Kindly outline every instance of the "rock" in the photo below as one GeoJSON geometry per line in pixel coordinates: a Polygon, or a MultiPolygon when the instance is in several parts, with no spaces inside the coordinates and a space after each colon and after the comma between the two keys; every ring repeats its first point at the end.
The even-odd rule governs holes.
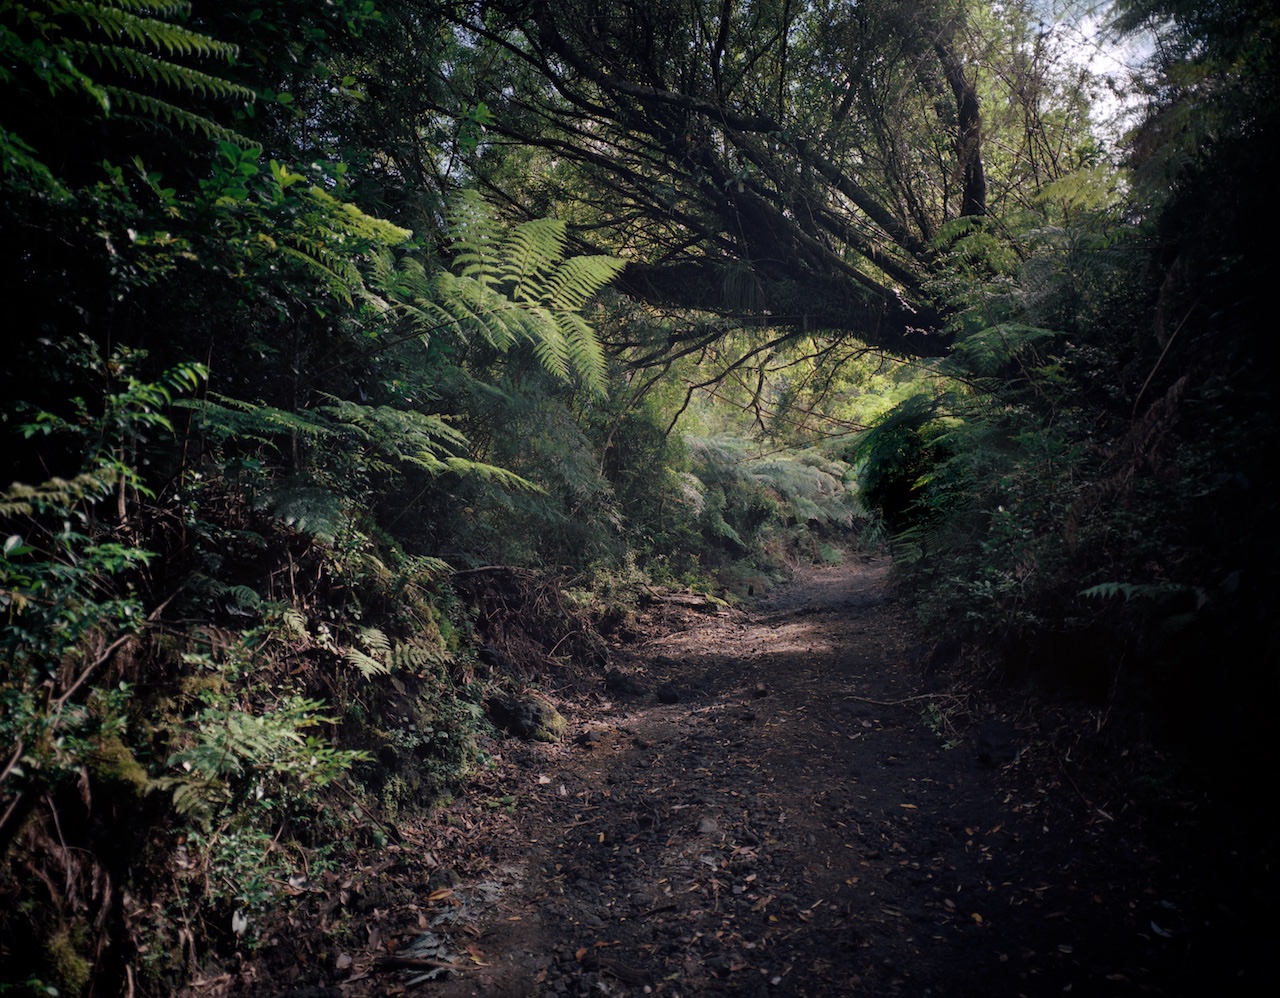
{"type": "Polygon", "coordinates": [[[509,675],[520,675],[520,668],[498,646],[492,643],[487,643],[478,651],[478,657],[481,662],[498,672],[509,675]]]}
{"type": "Polygon", "coordinates": [[[642,695],[647,693],[647,688],[633,676],[623,672],[616,667],[609,669],[605,676],[605,687],[610,692],[625,695],[642,695]]]}
{"type": "Polygon", "coordinates": [[[674,686],[669,683],[665,683],[657,688],[656,695],[659,701],[665,704],[674,704],[680,702],[681,697],[679,692],[674,686]]]}
{"type": "Polygon", "coordinates": [[[978,761],[984,765],[992,767],[999,767],[1016,760],[1020,754],[1020,748],[1017,743],[1017,729],[1009,722],[996,719],[989,719],[979,726],[976,749],[978,761]]]}
{"type": "Polygon", "coordinates": [[[538,697],[530,696],[508,698],[501,695],[494,695],[488,702],[490,716],[498,726],[523,739],[544,742],[558,742],[563,738],[568,726],[564,717],[548,702],[538,697]]]}

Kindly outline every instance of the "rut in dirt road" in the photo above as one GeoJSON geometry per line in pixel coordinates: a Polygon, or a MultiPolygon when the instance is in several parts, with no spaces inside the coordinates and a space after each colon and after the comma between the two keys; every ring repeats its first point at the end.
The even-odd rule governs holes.
{"type": "Polygon", "coordinates": [[[687,626],[632,649],[621,662],[637,685],[631,696],[565,704],[577,737],[561,747],[513,746],[505,760],[521,803],[490,847],[504,895],[485,925],[470,928],[484,965],[432,986],[438,994],[597,995],[1004,995],[1183,993],[1178,974],[1203,971],[1172,924],[1186,918],[1161,890],[1159,866],[1129,840],[1125,823],[1059,775],[1063,762],[1013,719],[968,718],[963,732],[944,727],[959,705],[948,693],[921,693],[910,650],[918,641],[885,586],[883,565],[817,570],[749,610],[688,615],[687,626]],[[680,697],[662,704],[640,686],[680,697]]]}

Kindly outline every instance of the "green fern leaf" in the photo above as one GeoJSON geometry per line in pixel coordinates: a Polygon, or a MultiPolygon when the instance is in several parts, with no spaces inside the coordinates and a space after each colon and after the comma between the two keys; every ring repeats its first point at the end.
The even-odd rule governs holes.
{"type": "Polygon", "coordinates": [[[147,6],[114,0],[110,3],[69,2],[63,1],[49,6],[60,13],[64,12],[73,15],[88,27],[98,29],[112,39],[126,40],[135,44],[173,55],[211,57],[230,62],[238,55],[238,46],[217,40],[167,21],[132,12],[128,7],[138,11],[147,10],[147,6]]]}
{"type": "Polygon", "coordinates": [[[274,516],[286,525],[326,543],[332,542],[342,528],[345,518],[340,497],[331,491],[315,484],[309,479],[289,479],[273,485],[257,497],[256,506],[269,510],[274,516]]]}
{"type": "Polygon", "coordinates": [[[251,609],[257,609],[261,604],[261,598],[253,589],[242,585],[237,585],[230,587],[229,592],[238,604],[244,607],[251,609]]]}
{"type": "Polygon", "coordinates": [[[0,517],[29,516],[50,510],[67,510],[83,500],[97,501],[108,495],[119,482],[119,475],[111,468],[101,468],[91,472],[81,474],[70,480],[55,477],[37,486],[14,483],[0,495],[0,517]]]}
{"type": "Polygon", "coordinates": [[[558,309],[575,311],[582,308],[604,286],[621,274],[626,265],[624,260],[612,257],[596,255],[573,257],[561,263],[548,278],[545,288],[546,299],[558,309]]]}
{"type": "Polygon", "coordinates": [[[370,627],[361,629],[357,636],[369,654],[380,659],[385,659],[390,653],[392,646],[390,641],[383,631],[370,627]]]}
{"type": "Polygon", "coordinates": [[[348,649],[344,656],[347,662],[357,668],[366,679],[370,679],[376,676],[390,674],[390,666],[356,649],[348,649]]]}
{"type": "Polygon", "coordinates": [[[232,142],[244,148],[253,145],[250,140],[202,115],[197,114],[160,99],[116,86],[103,86],[103,91],[134,114],[174,127],[193,135],[214,140],[232,142]]]}
{"type": "Polygon", "coordinates": [[[504,233],[492,209],[472,193],[456,200],[451,213],[451,232],[458,274],[442,274],[435,282],[435,309],[425,310],[444,317],[461,332],[475,331],[501,350],[518,341],[528,342],[543,367],[561,379],[576,374],[593,390],[603,390],[605,363],[593,330],[578,313],[588,300],[622,271],[623,261],[603,256],[585,256],[564,260],[567,239],[565,223],[548,218],[525,222],[504,233]]]}

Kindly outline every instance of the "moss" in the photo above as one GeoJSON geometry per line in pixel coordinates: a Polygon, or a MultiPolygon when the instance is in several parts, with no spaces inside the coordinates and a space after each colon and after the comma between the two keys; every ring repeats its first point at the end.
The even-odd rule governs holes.
{"type": "Polygon", "coordinates": [[[221,674],[213,673],[200,673],[182,678],[179,683],[179,697],[196,701],[203,692],[222,693],[226,687],[226,680],[221,674]]]}
{"type": "Polygon", "coordinates": [[[114,735],[97,739],[87,759],[88,767],[91,774],[99,783],[132,790],[136,796],[144,796],[150,790],[150,781],[146,771],[119,737],[114,735]]]}
{"type": "Polygon", "coordinates": [[[555,707],[545,701],[537,700],[537,719],[530,736],[534,741],[553,743],[561,741],[568,728],[568,723],[555,707]]]}
{"type": "Polygon", "coordinates": [[[64,929],[51,937],[46,944],[46,954],[54,981],[64,994],[78,994],[83,992],[91,979],[92,966],[89,960],[78,951],[76,940],[82,933],[64,929]]]}

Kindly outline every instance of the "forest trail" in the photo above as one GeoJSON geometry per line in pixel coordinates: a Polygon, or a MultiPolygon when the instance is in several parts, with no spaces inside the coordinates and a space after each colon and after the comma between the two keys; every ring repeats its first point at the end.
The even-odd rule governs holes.
{"type": "Polygon", "coordinates": [[[325,994],[536,995],[948,995],[957,996],[1187,994],[1191,981],[1218,982],[1221,995],[1247,962],[1229,912],[1213,909],[1173,852],[1158,857],[1152,834],[1132,801],[1107,797],[1107,769],[1073,757],[1072,731],[1099,723],[1099,712],[1072,709],[1041,718],[979,715],[956,693],[924,691],[910,614],[890,593],[883,563],[857,562],[837,568],[805,569],[793,583],[745,608],[667,604],[661,632],[613,654],[631,693],[565,688],[557,694],[572,731],[562,744],[496,742],[495,765],[473,791],[390,852],[386,863],[349,888],[348,910],[365,913],[368,949],[335,956],[348,978],[325,994]]]}

